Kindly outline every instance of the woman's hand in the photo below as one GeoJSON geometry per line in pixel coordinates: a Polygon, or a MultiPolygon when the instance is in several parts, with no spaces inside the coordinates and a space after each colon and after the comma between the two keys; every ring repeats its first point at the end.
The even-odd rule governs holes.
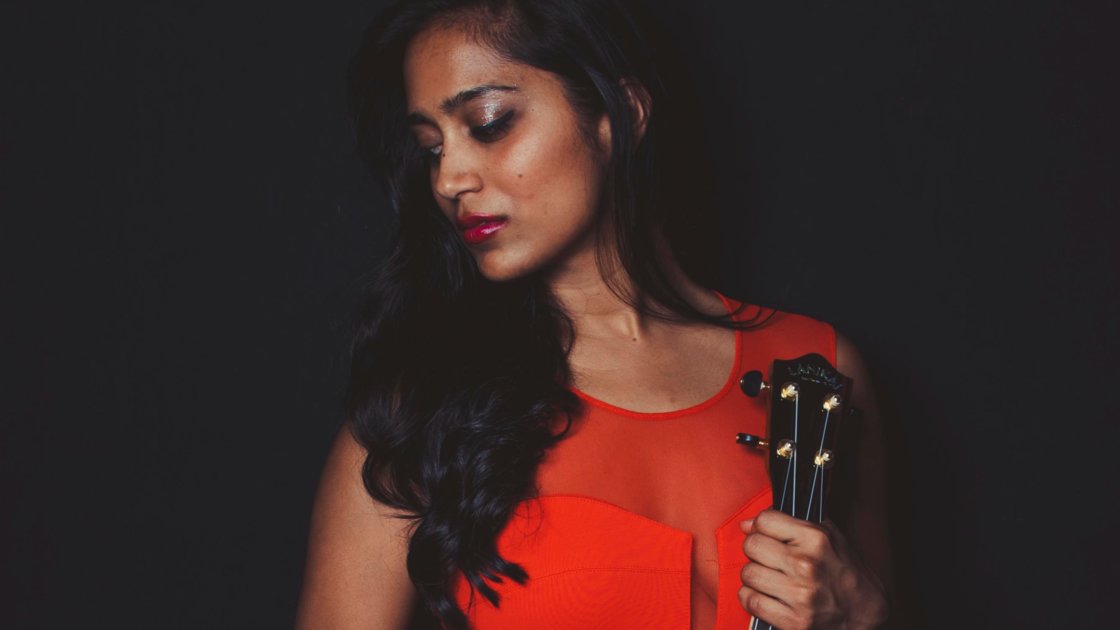
{"type": "Polygon", "coordinates": [[[837,528],[828,520],[822,525],[799,520],[772,509],[761,513],[754,519],[741,522],[741,527],[747,534],[743,549],[749,559],[741,573],[742,587],[739,592],[740,602],[748,612],[782,630],[876,628],[887,619],[887,601],[881,581],[852,554],[846,541],[837,528]]]}

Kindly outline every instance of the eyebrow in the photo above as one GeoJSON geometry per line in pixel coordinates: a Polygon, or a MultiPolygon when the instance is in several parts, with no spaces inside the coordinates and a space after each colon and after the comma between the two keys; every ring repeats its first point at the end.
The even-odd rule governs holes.
{"type": "MultiPolygon", "coordinates": [[[[464,104],[482,96],[495,92],[517,92],[518,88],[514,86],[485,84],[460,91],[456,94],[445,99],[440,105],[440,109],[444,114],[449,115],[464,104]]],[[[407,117],[409,124],[423,124],[431,122],[429,118],[417,112],[410,112],[407,117]]]]}

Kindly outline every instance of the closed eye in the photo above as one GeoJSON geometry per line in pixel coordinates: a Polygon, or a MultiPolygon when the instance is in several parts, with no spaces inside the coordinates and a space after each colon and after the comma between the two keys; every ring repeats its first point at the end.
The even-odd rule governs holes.
{"type": "Polygon", "coordinates": [[[488,143],[501,139],[508,132],[511,120],[514,114],[514,110],[510,110],[498,118],[490,122],[480,126],[472,127],[470,131],[472,137],[481,142],[488,143]]]}
{"type": "MultiPolygon", "coordinates": [[[[498,141],[508,133],[515,112],[512,109],[489,123],[469,128],[469,132],[472,138],[483,143],[490,143],[498,141]]],[[[420,157],[431,166],[437,165],[440,160],[442,149],[442,144],[419,148],[420,157]]]]}

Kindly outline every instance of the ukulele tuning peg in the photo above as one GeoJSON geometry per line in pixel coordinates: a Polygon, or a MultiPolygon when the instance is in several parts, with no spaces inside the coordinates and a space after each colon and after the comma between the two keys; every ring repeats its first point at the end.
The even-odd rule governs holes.
{"type": "Polygon", "coordinates": [[[741,390],[747,395],[753,398],[757,396],[762,391],[769,388],[771,386],[763,380],[762,373],[756,370],[752,370],[744,374],[741,378],[739,382],[741,390]]]}
{"type": "Polygon", "coordinates": [[[768,446],[768,442],[764,440],[759,436],[745,433],[738,433],[736,436],[737,443],[749,446],[756,448],[760,448],[768,446]]]}
{"type": "Polygon", "coordinates": [[[818,452],[814,458],[814,465],[819,468],[828,468],[832,465],[834,458],[832,451],[828,450],[825,450],[818,452]]]}
{"type": "Polygon", "coordinates": [[[831,411],[841,405],[841,401],[840,397],[834,394],[830,394],[825,400],[822,407],[824,411],[831,411]]]}

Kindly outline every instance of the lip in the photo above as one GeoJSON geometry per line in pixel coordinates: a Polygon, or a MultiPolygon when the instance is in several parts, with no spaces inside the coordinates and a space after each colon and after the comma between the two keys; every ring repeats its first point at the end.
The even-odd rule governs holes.
{"type": "Polygon", "coordinates": [[[470,214],[456,218],[456,224],[462,233],[465,241],[471,246],[482,242],[504,227],[508,221],[507,218],[496,215],[474,214],[470,214]]]}

